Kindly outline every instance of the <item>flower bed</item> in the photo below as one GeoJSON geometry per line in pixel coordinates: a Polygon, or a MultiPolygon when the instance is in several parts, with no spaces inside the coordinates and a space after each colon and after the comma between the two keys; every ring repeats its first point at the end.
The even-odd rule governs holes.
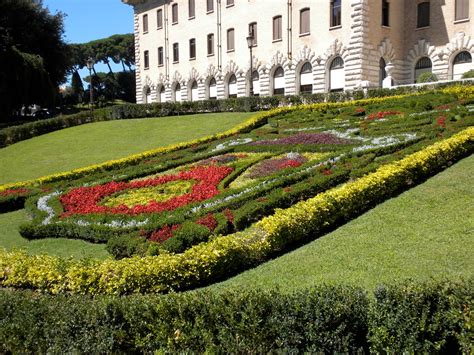
{"type": "Polygon", "coordinates": [[[300,133],[282,138],[271,140],[263,140],[251,143],[249,145],[285,145],[308,144],[351,144],[351,140],[339,138],[329,133],[300,133]]]}

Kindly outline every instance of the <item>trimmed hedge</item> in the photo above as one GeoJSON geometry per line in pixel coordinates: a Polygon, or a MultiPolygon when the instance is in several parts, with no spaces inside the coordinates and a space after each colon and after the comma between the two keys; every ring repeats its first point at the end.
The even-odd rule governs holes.
{"type": "Polygon", "coordinates": [[[10,252],[0,251],[0,286],[37,289],[52,293],[66,292],[96,294],[156,293],[187,289],[207,284],[230,276],[238,272],[262,262],[292,245],[309,241],[309,239],[322,233],[328,228],[362,213],[376,204],[404,190],[409,185],[423,180],[441,170],[453,162],[471,153],[474,149],[474,126],[435,144],[395,162],[381,167],[375,172],[331,190],[284,210],[277,210],[274,215],[265,218],[247,230],[222,237],[217,237],[208,242],[197,245],[180,254],[171,254],[164,252],[157,256],[143,257],[134,257],[117,261],[107,260],[103,262],[93,261],[75,261],[46,256],[29,256],[21,252],[10,252]]]}
{"type": "Polygon", "coordinates": [[[64,295],[51,296],[27,292],[0,290],[0,351],[8,353],[178,353],[186,352],[207,353],[267,353],[271,352],[298,353],[306,352],[315,353],[468,353],[473,350],[472,304],[474,281],[444,282],[381,287],[376,290],[374,298],[361,289],[347,286],[321,286],[288,294],[277,291],[235,290],[216,292],[204,291],[164,296],[93,297],[64,295]]]}

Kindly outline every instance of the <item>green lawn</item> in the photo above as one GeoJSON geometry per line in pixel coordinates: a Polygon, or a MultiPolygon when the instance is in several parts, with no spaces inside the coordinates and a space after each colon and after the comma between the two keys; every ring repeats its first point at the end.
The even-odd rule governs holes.
{"type": "Polygon", "coordinates": [[[19,249],[23,249],[32,254],[43,254],[54,255],[63,257],[86,258],[92,258],[103,259],[110,256],[105,248],[105,244],[94,244],[79,240],[59,239],[45,239],[29,241],[20,236],[17,228],[26,221],[27,217],[25,210],[21,210],[15,212],[0,214],[0,248],[4,248],[8,250],[19,249]]]}
{"type": "Polygon", "coordinates": [[[31,139],[0,149],[0,184],[21,181],[85,166],[127,156],[132,154],[167,145],[191,140],[227,130],[247,119],[253,113],[218,113],[167,117],[100,122],[78,126],[54,132],[31,139]]]}
{"type": "Polygon", "coordinates": [[[289,291],[322,283],[333,284],[340,283],[358,285],[370,290],[382,283],[394,283],[407,279],[420,280],[474,276],[474,181],[471,176],[474,169],[474,156],[470,156],[425,183],[406,192],[396,198],[389,200],[333,232],[309,244],[217,285],[211,288],[269,288],[278,287],[282,290],[289,291]]]}

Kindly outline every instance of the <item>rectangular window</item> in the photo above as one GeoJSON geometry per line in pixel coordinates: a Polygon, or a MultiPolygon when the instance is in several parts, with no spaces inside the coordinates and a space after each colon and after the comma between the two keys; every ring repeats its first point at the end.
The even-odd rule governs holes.
{"type": "Polygon", "coordinates": [[[390,27],[389,26],[389,10],[390,4],[388,0],[382,0],[382,26],[390,27]]]}
{"type": "Polygon", "coordinates": [[[249,36],[252,36],[253,38],[252,42],[252,46],[257,46],[257,23],[255,22],[249,24],[249,36]]]}
{"type": "Polygon", "coordinates": [[[331,27],[341,26],[341,4],[342,0],[331,0],[330,7],[331,5],[331,27]]]}
{"type": "Polygon", "coordinates": [[[234,4],[234,0],[227,0],[226,3],[226,5],[227,7],[235,5],[234,4]]]}
{"type": "Polygon", "coordinates": [[[456,0],[455,17],[455,21],[467,19],[469,18],[469,0],[456,0]]]}
{"type": "Polygon", "coordinates": [[[214,54],[214,34],[208,34],[207,37],[207,55],[209,56],[214,54]]]}
{"type": "Polygon", "coordinates": [[[214,10],[214,0],[207,0],[207,10],[208,14],[209,12],[213,12],[214,10]]]}
{"type": "Polygon", "coordinates": [[[234,33],[234,29],[233,28],[227,30],[227,51],[234,51],[235,49],[234,33]]]}
{"type": "Polygon", "coordinates": [[[417,28],[428,27],[430,24],[430,2],[423,2],[418,4],[417,9],[417,28]]]}
{"type": "Polygon", "coordinates": [[[143,33],[147,33],[148,31],[148,15],[146,14],[144,15],[143,16],[143,33]]]}
{"type": "Polygon", "coordinates": [[[189,58],[191,59],[195,59],[196,57],[196,40],[193,38],[189,40],[189,58]]]}
{"type": "Polygon", "coordinates": [[[309,8],[305,8],[300,11],[300,35],[307,34],[311,33],[310,32],[310,10],[309,8]]]}
{"type": "Polygon", "coordinates": [[[172,7],[172,24],[174,24],[178,23],[178,4],[173,4],[172,7]]]}
{"type": "Polygon", "coordinates": [[[275,16],[273,19],[273,41],[281,40],[282,38],[282,16],[275,16]]]}
{"type": "Polygon", "coordinates": [[[164,10],[160,9],[158,10],[157,11],[157,28],[160,29],[163,27],[163,11],[164,10]]]}
{"type": "Polygon", "coordinates": [[[175,63],[179,62],[179,45],[178,43],[174,43],[173,46],[173,62],[175,63]]]}
{"type": "Polygon", "coordinates": [[[158,65],[161,66],[164,64],[164,56],[163,47],[158,47],[158,65]]]}
{"type": "Polygon", "coordinates": [[[145,51],[144,52],[144,69],[148,69],[149,67],[149,51],[147,50],[145,51]]]}
{"type": "Polygon", "coordinates": [[[195,18],[195,0],[188,0],[188,16],[190,19],[195,18]]]}

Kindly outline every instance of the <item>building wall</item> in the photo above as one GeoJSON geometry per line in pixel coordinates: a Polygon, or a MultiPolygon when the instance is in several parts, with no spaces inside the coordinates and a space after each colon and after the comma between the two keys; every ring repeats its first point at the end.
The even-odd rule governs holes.
{"type": "Polygon", "coordinates": [[[474,4],[471,3],[469,19],[462,21],[454,21],[454,0],[430,0],[430,27],[416,29],[417,5],[421,0],[390,0],[390,15],[389,26],[382,26],[382,0],[342,0],[341,26],[330,27],[330,0],[235,0],[233,6],[227,6],[227,0],[214,0],[214,10],[207,13],[207,0],[195,0],[195,18],[190,18],[188,12],[188,0],[121,0],[134,6],[137,74],[137,102],[160,101],[160,88],[165,87],[165,101],[174,101],[176,84],[180,85],[181,100],[191,100],[191,82],[196,81],[198,85],[198,99],[209,98],[209,80],[214,77],[217,83],[217,98],[228,97],[228,81],[233,73],[237,79],[237,96],[249,95],[250,55],[246,40],[249,22],[257,22],[257,46],[253,47],[252,67],[259,72],[260,95],[271,95],[273,91],[273,74],[279,65],[284,69],[285,95],[299,93],[299,72],[306,61],[312,64],[313,92],[327,92],[330,87],[330,64],[334,58],[340,56],[344,61],[345,90],[360,87],[376,87],[380,85],[380,58],[393,68],[391,74],[396,84],[414,83],[414,66],[420,57],[428,56],[433,64],[433,70],[441,79],[450,78],[453,58],[462,50],[468,50],[474,57],[474,42],[471,37],[473,31],[470,19],[474,14],[474,4]],[[300,10],[310,8],[310,34],[300,35],[300,10]],[[282,16],[282,39],[277,41],[272,40],[272,24],[274,16],[282,16]],[[235,50],[227,51],[227,30],[233,28],[235,35],[235,50]],[[214,34],[214,55],[207,55],[207,36],[210,32],[214,34]],[[196,39],[196,58],[191,60],[189,56],[189,41],[192,37],[196,39]],[[165,64],[158,67],[158,46],[163,46],[165,50],[165,64]],[[173,24],[171,20],[171,9],[173,4],[178,4],[178,23],[173,24]],[[179,62],[173,62],[172,55],[173,43],[179,43],[179,62]],[[163,10],[163,28],[157,29],[157,9],[163,10]],[[146,70],[143,65],[144,50],[149,50],[150,67],[146,70]],[[143,17],[148,14],[148,33],[143,32],[143,17]],[[146,90],[151,92],[146,99],[146,90]]]}

